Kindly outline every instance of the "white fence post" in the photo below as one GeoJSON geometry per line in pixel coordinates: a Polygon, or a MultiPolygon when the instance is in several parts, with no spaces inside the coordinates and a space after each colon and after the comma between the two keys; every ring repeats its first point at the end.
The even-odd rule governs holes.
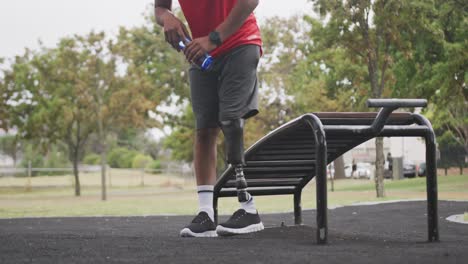
{"type": "Polygon", "coordinates": [[[141,182],[140,184],[143,188],[144,186],[144,182],[145,170],[143,167],[141,170],[141,182]]]}
{"type": "Polygon", "coordinates": [[[32,165],[30,159],[28,162],[28,169],[27,171],[28,175],[27,182],[26,191],[31,191],[31,183],[32,169],[32,165]]]}
{"type": "Polygon", "coordinates": [[[108,166],[108,171],[107,169],[109,182],[109,187],[112,187],[112,179],[111,168],[112,167],[108,166]]]}

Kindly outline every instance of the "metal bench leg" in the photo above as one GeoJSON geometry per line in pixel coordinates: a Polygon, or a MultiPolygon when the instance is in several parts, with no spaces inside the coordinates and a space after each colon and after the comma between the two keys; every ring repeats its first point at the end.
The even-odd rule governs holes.
{"type": "Polygon", "coordinates": [[[327,180],[326,176],[327,154],[327,149],[325,135],[319,131],[316,131],[316,185],[317,219],[317,244],[326,244],[328,240],[328,231],[327,208],[327,180]]]}
{"type": "Polygon", "coordinates": [[[317,142],[317,152],[316,157],[317,161],[316,168],[316,189],[317,211],[317,244],[326,244],[328,239],[328,234],[327,211],[327,188],[326,169],[327,155],[325,142],[317,142]]]}
{"type": "Polygon", "coordinates": [[[302,190],[299,190],[294,193],[294,217],[295,225],[302,225],[302,215],[301,198],[302,190]]]}
{"type": "Polygon", "coordinates": [[[326,136],[321,122],[319,118],[313,114],[309,114],[303,116],[303,117],[313,130],[315,140],[316,166],[315,170],[316,180],[316,192],[317,214],[317,244],[326,244],[328,240],[327,199],[327,180],[326,176],[327,154],[326,136]]]}
{"type": "Polygon", "coordinates": [[[218,222],[218,197],[216,194],[213,198],[213,202],[214,218],[214,222],[216,226],[218,222]]]}
{"type": "Polygon", "coordinates": [[[426,147],[426,163],[427,173],[426,177],[427,197],[427,205],[428,227],[428,241],[431,242],[435,241],[439,241],[438,218],[438,204],[437,178],[436,157],[436,144],[434,135],[429,135],[425,137],[426,147]]]}
{"type": "Polygon", "coordinates": [[[427,126],[429,130],[424,137],[425,138],[426,152],[426,171],[427,205],[428,236],[428,241],[430,242],[439,241],[438,216],[438,201],[437,178],[436,143],[436,138],[435,133],[429,120],[425,117],[419,114],[414,114],[415,119],[418,124],[427,126]]]}

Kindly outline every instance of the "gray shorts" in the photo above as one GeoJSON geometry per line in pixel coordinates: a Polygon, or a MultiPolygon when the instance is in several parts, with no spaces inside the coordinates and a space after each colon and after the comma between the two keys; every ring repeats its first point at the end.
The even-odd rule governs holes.
{"type": "Polygon", "coordinates": [[[194,66],[190,68],[189,73],[192,107],[196,120],[196,129],[219,127],[219,122],[224,121],[242,118],[246,119],[255,115],[258,113],[258,95],[257,68],[260,56],[260,47],[255,45],[243,45],[216,59],[210,71],[204,72],[194,66]]]}

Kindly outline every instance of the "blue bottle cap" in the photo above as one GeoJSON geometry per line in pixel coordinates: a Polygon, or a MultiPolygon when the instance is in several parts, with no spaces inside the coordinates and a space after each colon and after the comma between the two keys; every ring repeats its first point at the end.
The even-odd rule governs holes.
{"type": "Polygon", "coordinates": [[[203,71],[207,70],[211,68],[213,62],[213,58],[211,56],[207,55],[206,58],[205,58],[200,66],[203,71]]]}
{"type": "Polygon", "coordinates": [[[185,49],[186,46],[185,45],[183,42],[184,41],[179,41],[178,46],[179,44],[179,48],[182,50],[185,49]]]}

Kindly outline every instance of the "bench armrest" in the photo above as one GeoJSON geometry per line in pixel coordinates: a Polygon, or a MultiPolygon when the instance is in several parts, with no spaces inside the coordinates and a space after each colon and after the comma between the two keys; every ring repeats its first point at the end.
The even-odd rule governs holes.
{"type": "Polygon", "coordinates": [[[425,99],[368,99],[367,102],[368,107],[377,107],[392,108],[397,109],[395,108],[406,107],[426,107],[427,105],[427,100],[425,99]]]}
{"type": "Polygon", "coordinates": [[[380,111],[378,112],[377,116],[372,124],[368,129],[372,134],[376,135],[381,132],[385,125],[391,113],[395,110],[401,107],[427,107],[427,99],[368,99],[367,102],[368,107],[381,107],[380,111]]]}

